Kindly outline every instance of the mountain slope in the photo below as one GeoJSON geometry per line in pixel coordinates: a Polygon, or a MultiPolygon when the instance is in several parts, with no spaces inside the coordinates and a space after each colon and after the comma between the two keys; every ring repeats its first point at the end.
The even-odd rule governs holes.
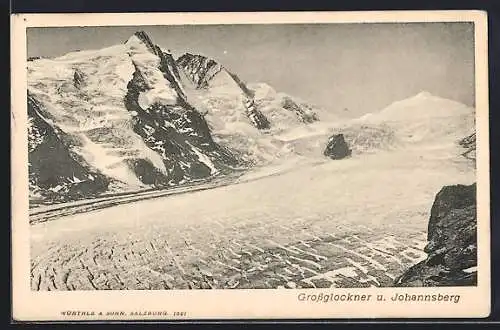
{"type": "MultiPolygon", "coordinates": [[[[227,149],[215,143],[212,139],[208,125],[200,113],[188,103],[180,81],[180,77],[173,58],[159,50],[144,33],[138,32],[124,44],[93,51],[74,52],[54,59],[37,59],[28,62],[28,90],[32,103],[44,109],[45,124],[68,137],[67,149],[78,159],[72,167],[77,168],[80,163],[91,164],[95,170],[113,184],[108,188],[123,190],[138,189],[152,185],[160,186],[177,184],[224,173],[239,165],[239,160],[227,149]]],[[[46,164],[53,150],[45,150],[44,155],[32,154],[30,161],[31,165],[37,162],[46,164]]],[[[35,118],[35,111],[30,111],[29,118],[36,130],[50,135],[42,122],[35,118]]],[[[44,175],[57,177],[57,173],[51,173],[50,169],[44,175]]],[[[30,133],[30,144],[37,139],[30,133]]],[[[47,187],[37,187],[43,191],[47,187]]]]}
{"type": "MultiPolygon", "coordinates": [[[[166,187],[222,175],[257,164],[266,164],[290,152],[285,143],[274,136],[279,131],[319,120],[311,107],[294,101],[291,97],[276,93],[262,96],[260,84],[250,88],[236,75],[215,61],[200,55],[185,54],[176,60],[169,51],[162,50],[146,33],[139,31],[122,44],[96,50],[77,51],[52,59],[31,57],[28,63],[28,90],[30,101],[39,111],[28,111],[32,131],[43,135],[29,134],[30,144],[36,143],[37,139],[47,140],[64,137],[64,142],[48,149],[41,148],[30,154],[31,177],[46,177],[58,186],[61,180],[56,170],[52,174],[49,160],[53,147],[68,155],[68,172],[80,173],[79,182],[89,176],[104,180],[91,189],[87,189],[79,198],[88,197],[97,192],[135,190],[151,187],[166,187]],[[38,173],[40,168],[46,168],[44,174],[38,173]]],[[[31,190],[41,192],[53,189],[51,201],[69,198],[64,189],[46,186],[38,179],[33,179],[31,190]]]]}
{"type": "MultiPolygon", "coordinates": [[[[177,60],[178,65],[184,70],[188,78],[192,83],[196,89],[206,89],[210,91],[209,95],[216,98],[230,98],[231,106],[227,107],[231,109],[231,117],[239,115],[240,120],[245,116],[247,121],[258,129],[268,129],[270,126],[268,119],[254,106],[253,101],[252,94],[240,80],[236,75],[230,72],[212,59],[209,59],[201,55],[195,55],[186,53],[177,60]]],[[[214,110],[221,111],[220,107],[214,110]]]]}
{"type": "Polygon", "coordinates": [[[384,124],[391,128],[396,135],[396,139],[400,142],[414,144],[453,143],[467,135],[474,126],[474,109],[460,103],[433,95],[428,92],[422,92],[414,96],[398,102],[393,103],[379,112],[365,115],[358,122],[363,124],[376,125],[384,124]]]}
{"type": "Polygon", "coordinates": [[[278,158],[289,156],[293,153],[285,142],[276,135],[283,131],[306,125],[320,120],[312,107],[307,105],[303,102],[298,102],[286,94],[278,93],[266,84],[246,84],[235,74],[214,60],[201,55],[186,53],[180,57],[177,61],[181,74],[181,80],[185,81],[185,90],[189,91],[190,102],[199,104],[204,109],[205,117],[211,128],[214,138],[218,143],[238,152],[244,160],[252,164],[264,165],[278,158]]]}
{"type": "Polygon", "coordinates": [[[43,116],[43,107],[28,93],[28,150],[30,198],[34,200],[44,199],[62,201],[73,199],[83,196],[95,195],[106,190],[109,184],[109,180],[94,169],[70,149],[70,140],[68,136],[59,130],[54,129],[43,116]]]}
{"type": "Polygon", "coordinates": [[[127,86],[128,92],[125,98],[125,107],[134,114],[134,132],[141,136],[149,147],[161,155],[166,169],[168,184],[175,184],[189,180],[211,176],[238,164],[238,160],[226,149],[216,144],[212,139],[208,125],[202,116],[188,101],[171,55],[163,53],[158,46],[153,45],[146,35],[139,33],[128,40],[126,44],[130,50],[129,54],[135,67],[135,71],[132,79],[127,86]],[[147,51],[153,49],[152,53],[147,51]]]}

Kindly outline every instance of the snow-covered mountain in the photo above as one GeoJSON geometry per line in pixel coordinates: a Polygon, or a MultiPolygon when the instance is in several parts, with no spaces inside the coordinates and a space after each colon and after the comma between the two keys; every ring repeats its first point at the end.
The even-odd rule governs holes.
{"type": "Polygon", "coordinates": [[[29,168],[32,197],[52,201],[70,200],[107,192],[177,185],[224,174],[275,158],[283,146],[279,141],[273,141],[272,134],[283,127],[283,117],[289,117],[289,125],[303,125],[318,119],[312,108],[279,94],[262,93],[261,85],[251,89],[235,75],[213,60],[200,55],[186,54],[175,60],[171,53],[154,44],[145,32],[137,32],[122,44],[98,50],[77,51],[53,59],[31,58],[28,63],[29,168]]]}
{"type": "MultiPolygon", "coordinates": [[[[415,149],[441,149],[445,152],[459,155],[464,152],[459,142],[475,130],[475,109],[454,101],[436,96],[428,92],[421,92],[414,96],[393,103],[383,109],[376,112],[366,114],[359,118],[329,122],[322,121],[289,129],[276,136],[287,141],[289,148],[293,149],[295,153],[306,155],[317,155],[323,152],[329,138],[336,134],[343,134],[347,143],[353,150],[353,155],[383,151],[393,151],[415,149]]],[[[470,144],[475,144],[475,140],[471,140],[470,144]]]]}
{"type": "Polygon", "coordinates": [[[214,60],[201,55],[194,55],[186,53],[177,60],[181,74],[181,80],[190,97],[191,102],[198,104],[198,108],[203,111],[211,129],[214,139],[219,143],[237,152],[247,163],[261,165],[280,157],[288,155],[293,152],[286,143],[280,139],[279,134],[284,131],[298,127],[303,127],[319,120],[317,109],[306,103],[283,93],[276,92],[272,87],[264,83],[254,83],[246,84],[236,75],[214,60]]]}
{"type": "Polygon", "coordinates": [[[57,58],[32,58],[28,61],[29,173],[31,198],[54,202],[88,197],[104,193],[173,186],[203,180],[279,160],[303,158],[324,159],[323,152],[330,136],[341,133],[354,156],[364,153],[420,146],[452,145],[474,132],[474,110],[462,104],[423,92],[411,98],[396,102],[381,111],[353,120],[337,120],[328,113],[328,120],[322,120],[324,112],[310,104],[274,89],[265,83],[246,83],[216,60],[204,56],[187,53],[175,59],[172,54],[156,45],[145,32],[137,32],[124,43],[103,49],[72,52],[57,58]]]}

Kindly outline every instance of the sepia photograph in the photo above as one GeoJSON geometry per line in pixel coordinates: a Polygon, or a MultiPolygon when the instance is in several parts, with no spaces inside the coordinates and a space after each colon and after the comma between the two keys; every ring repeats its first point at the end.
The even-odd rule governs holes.
{"type": "MultiPolygon", "coordinates": [[[[223,20],[205,20],[201,14],[199,21],[151,23],[144,19],[115,20],[102,24],[43,24],[23,25],[25,48],[18,59],[24,73],[11,116],[17,138],[20,173],[15,182],[23,210],[12,219],[22,235],[23,256],[28,256],[22,281],[27,295],[50,295],[73,291],[88,295],[98,291],[122,294],[214,292],[277,294],[293,292],[294,304],[363,302],[374,303],[377,295],[364,290],[390,289],[382,300],[408,310],[421,303],[428,309],[453,309],[453,304],[472,305],[458,290],[481,290],[484,300],[479,305],[489,307],[488,229],[488,114],[486,85],[478,58],[478,15],[468,20],[444,15],[442,20],[381,20],[313,21],[301,19],[280,22],[223,20]],[[486,256],[478,266],[479,253],[486,256]]],[[[189,317],[189,310],[159,307],[117,316],[189,317]]],[[[58,317],[102,316],[105,310],[61,307],[58,317]]],[[[259,316],[241,306],[239,315],[259,316]]],[[[210,308],[211,317],[222,315],[215,306],[210,308]]]]}

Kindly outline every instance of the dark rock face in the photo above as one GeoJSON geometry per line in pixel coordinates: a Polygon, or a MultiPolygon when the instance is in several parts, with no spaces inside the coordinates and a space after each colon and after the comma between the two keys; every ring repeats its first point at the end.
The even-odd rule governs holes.
{"type": "Polygon", "coordinates": [[[476,157],[476,134],[475,132],[470,135],[466,137],[459,141],[459,143],[462,147],[466,149],[462,154],[463,156],[467,158],[475,161],[476,157]]]}
{"type": "Polygon", "coordinates": [[[205,178],[215,174],[227,172],[239,164],[238,159],[227,149],[215,143],[212,138],[208,124],[201,114],[189,104],[181,88],[178,84],[179,74],[171,55],[163,52],[142,34],[138,32],[137,36],[148,45],[148,49],[160,58],[159,69],[177,93],[177,103],[173,105],[155,103],[146,109],[141,108],[138,101],[140,93],[148,91],[150,87],[144,74],[137,66],[132,78],[127,87],[128,91],[125,97],[125,105],[128,110],[135,112],[133,131],[141,136],[148,147],[160,154],[166,167],[167,173],[163,174],[158,171],[150,171],[155,168],[150,164],[143,163],[133,164],[134,171],[142,182],[146,184],[165,185],[172,185],[191,180],[205,178]]]}
{"type": "Polygon", "coordinates": [[[437,194],[431,209],[431,214],[428,227],[428,243],[424,250],[428,255],[427,259],[415,265],[406,271],[401,277],[396,280],[396,286],[458,286],[477,285],[477,271],[463,271],[477,265],[477,234],[476,229],[477,225],[476,208],[476,183],[469,186],[462,185],[446,186],[437,194]]]}
{"type": "Polygon", "coordinates": [[[74,86],[77,88],[79,88],[83,86],[85,77],[84,78],[84,74],[81,71],[77,69],[74,73],[74,79],[73,77],[74,86]]]}
{"type": "Polygon", "coordinates": [[[324,152],[324,155],[333,159],[340,159],[351,156],[351,151],[344,138],[344,134],[336,134],[330,137],[326,148],[324,152]]]}
{"type": "Polygon", "coordinates": [[[254,99],[247,99],[244,103],[248,118],[249,118],[253,125],[259,129],[269,129],[270,127],[270,123],[268,119],[259,111],[258,111],[254,101],[252,100],[254,99]]]}
{"type": "Polygon", "coordinates": [[[69,140],[64,133],[55,129],[47,123],[42,114],[43,110],[40,105],[32,96],[28,94],[28,117],[29,123],[28,136],[29,183],[31,192],[40,194],[39,198],[51,201],[63,201],[93,196],[106,190],[110,181],[92,169],[81,159],[71,151],[69,140]]]}

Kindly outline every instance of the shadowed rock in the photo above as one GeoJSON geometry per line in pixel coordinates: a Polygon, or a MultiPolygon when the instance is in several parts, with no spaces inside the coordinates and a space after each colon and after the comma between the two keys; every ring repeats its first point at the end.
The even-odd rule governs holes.
{"type": "Polygon", "coordinates": [[[474,161],[475,161],[476,157],[476,134],[475,132],[470,135],[466,137],[459,141],[459,143],[466,151],[462,153],[463,156],[474,161]]]}
{"type": "Polygon", "coordinates": [[[177,64],[186,71],[186,73],[191,81],[192,81],[196,88],[207,88],[211,79],[212,79],[223,69],[222,66],[217,63],[213,60],[200,55],[195,55],[187,53],[177,59],[177,64]]]}
{"type": "Polygon", "coordinates": [[[84,79],[85,79],[84,75],[80,70],[76,69],[74,72],[73,81],[74,85],[76,88],[80,88],[84,83],[84,79]]]}
{"type": "Polygon", "coordinates": [[[287,110],[295,113],[300,120],[305,123],[311,123],[319,120],[317,114],[311,111],[309,112],[306,111],[300,106],[295,102],[294,102],[292,98],[286,96],[282,100],[282,107],[287,110]]]}
{"type": "Polygon", "coordinates": [[[44,199],[51,201],[63,201],[94,196],[106,190],[109,184],[109,180],[95,171],[72,151],[70,147],[71,143],[63,132],[52,127],[43,117],[43,110],[35,98],[28,93],[27,101],[28,105],[28,157],[30,194],[36,192],[44,199]]]}
{"type": "Polygon", "coordinates": [[[468,186],[464,185],[444,186],[436,196],[431,211],[428,228],[428,243],[424,250],[429,255],[426,259],[407,270],[401,277],[396,280],[395,286],[457,286],[476,285],[478,272],[469,270],[477,265],[477,234],[476,229],[477,225],[476,208],[476,183],[468,186]]]}
{"type": "Polygon", "coordinates": [[[344,138],[344,134],[336,134],[330,137],[326,148],[324,152],[324,155],[333,159],[340,159],[351,156],[351,151],[344,138]]]}
{"type": "Polygon", "coordinates": [[[270,127],[270,122],[261,112],[257,110],[255,103],[253,99],[249,99],[244,102],[244,104],[247,114],[247,115],[253,125],[259,129],[269,129],[270,127]]]}

